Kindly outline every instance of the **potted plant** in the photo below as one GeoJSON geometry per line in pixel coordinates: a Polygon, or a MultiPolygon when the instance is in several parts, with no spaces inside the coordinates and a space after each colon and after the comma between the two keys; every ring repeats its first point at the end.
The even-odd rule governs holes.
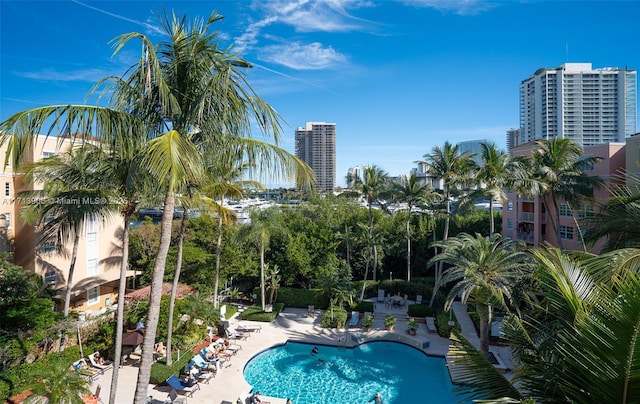
{"type": "Polygon", "coordinates": [[[413,336],[415,336],[418,328],[419,328],[419,325],[415,318],[409,318],[407,322],[408,330],[409,334],[413,336]]]}
{"type": "Polygon", "coordinates": [[[388,331],[392,331],[396,321],[396,317],[390,314],[387,314],[384,319],[384,323],[386,328],[388,331]]]}
{"type": "Polygon", "coordinates": [[[366,316],[361,320],[361,324],[362,326],[364,331],[367,332],[370,330],[373,324],[374,320],[372,316],[366,316]]]}

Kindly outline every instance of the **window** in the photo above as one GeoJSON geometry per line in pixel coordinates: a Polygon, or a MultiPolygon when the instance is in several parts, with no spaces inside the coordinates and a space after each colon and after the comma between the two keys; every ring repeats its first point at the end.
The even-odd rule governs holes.
{"type": "Polygon", "coordinates": [[[571,217],[572,215],[572,213],[570,207],[568,203],[561,203],[559,207],[559,212],[560,216],[567,217],[571,217]]]}
{"type": "Polygon", "coordinates": [[[11,184],[10,182],[6,182],[5,185],[5,196],[11,196],[11,184]]]}
{"type": "Polygon", "coordinates": [[[55,285],[55,284],[57,281],[57,275],[54,271],[50,271],[45,273],[45,278],[44,278],[46,286],[47,285],[55,285]]]}
{"type": "Polygon", "coordinates": [[[508,211],[513,211],[513,209],[514,205],[512,200],[507,201],[508,211]]]}
{"type": "Polygon", "coordinates": [[[11,213],[5,213],[5,220],[6,228],[11,228],[12,225],[11,220],[11,213]]]}
{"type": "Polygon", "coordinates": [[[560,237],[565,240],[573,240],[574,238],[574,230],[573,226],[561,226],[559,227],[560,233],[560,237]]]}
{"type": "Polygon", "coordinates": [[[507,229],[509,230],[513,230],[513,219],[509,218],[507,220],[507,229]]]}
{"type": "Polygon", "coordinates": [[[46,158],[51,157],[55,155],[55,152],[47,151],[43,151],[42,156],[44,158],[46,158]]]}
{"type": "Polygon", "coordinates": [[[44,254],[54,254],[56,251],[56,244],[53,242],[45,242],[42,246],[42,250],[44,254]]]}
{"type": "Polygon", "coordinates": [[[87,291],[87,305],[91,305],[95,304],[99,302],[99,286],[95,286],[97,287],[92,288],[87,291]]]}
{"type": "Polygon", "coordinates": [[[591,205],[581,205],[578,209],[578,218],[581,219],[585,219],[593,217],[593,206],[591,205]]]}
{"type": "Polygon", "coordinates": [[[97,259],[88,259],[87,262],[87,276],[92,276],[97,274],[98,270],[97,259]]]}

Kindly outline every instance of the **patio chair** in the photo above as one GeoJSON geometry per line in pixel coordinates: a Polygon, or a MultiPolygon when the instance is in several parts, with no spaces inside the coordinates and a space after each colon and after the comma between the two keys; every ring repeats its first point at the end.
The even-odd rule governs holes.
{"type": "Polygon", "coordinates": [[[174,404],[183,403],[181,404],[186,404],[186,397],[179,397],[177,392],[175,389],[171,389],[166,400],[164,401],[167,403],[174,404]]]}
{"type": "Polygon", "coordinates": [[[239,331],[236,329],[232,327],[228,327],[225,331],[227,335],[227,338],[231,339],[242,340],[246,340],[250,334],[239,331]]]}
{"type": "Polygon", "coordinates": [[[208,361],[201,355],[203,354],[196,354],[191,360],[191,362],[200,369],[203,370],[208,370],[217,371],[219,367],[219,363],[216,361],[208,361]]]}
{"type": "Polygon", "coordinates": [[[220,345],[225,344],[225,351],[229,352],[234,355],[239,351],[243,349],[242,348],[240,344],[236,344],[232,343],[227,339],[219,338],[219,339],[212,343],[209,347],[214,349],[216,345],[220,345]]]}
{"type": "Polygon", "coordinates": [[[404,300],[403,302],[405,307],[408,307],[408,295],[406,294],[404,294],[404,300]]]}
{"type": "Polygon", "coordinates": [[[352,310],[352,315],[350,320],[349,325],[350,326],[356,327],[358,325],[359,321],[359,312],[355,310],[353,312],[352,310]]]}
{"type": "Polygon", "coordinates": [[[192,386],[188,386],[181,381],[176,375],[171,375],[166,381],[167,385],[168,385],[179,393],[182,393],[188,397],[193,397],[193,392],[194,392],[200,389],[200,387],[197,383],[192,386]]]}
{"type": "Polygon", "coordinates": [[[416,298],[416,304],[422,304],[422,295],[417,295],[416,298]]]}
{"type": "Polygon", "coordinates": [[[241,332],[248,332],[246,333],[255,332],[260,332],[261,330],[261,325],[246,325],[240,324],[238,325],[237,325],[236,329],[241,332]]]}
{"type": "Polygon", "coordinates": [[[381,289],[378,290],[378,294],[377,301],[380,302],[386,302],[385,295],[385,291],[381,289]]]}
{"type": "Polygon", "coordinates": [[[89,381],[93,381],[97,379],[100,374],[101,376],[102,371],[95,368],[89,367],[84,359],[81,359],[73,363],[73,368],[89,381]]]}
{"type": "Polygon", "coordinates": [[[99,359],[100,355],[99,352],[96,351],[89,356],[90,362],[93,367],[100,370],[102,374],[107,370],[112,368],[113,365],[110,363],[101,364],[96,361],[96,354],[99,359]]]}

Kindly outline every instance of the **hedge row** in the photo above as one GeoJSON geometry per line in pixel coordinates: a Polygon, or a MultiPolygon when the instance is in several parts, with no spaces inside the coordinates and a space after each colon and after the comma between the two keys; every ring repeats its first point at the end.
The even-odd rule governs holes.
{"type": "Polygon", "coordinates": [[[173,361],[171,366],[166,366],[166,362],[164,360],[160,360],[152,364],[150,376],[150,382],[153,384],[163,384],[170,376],[174,375],[179,376],[183,368],[185,368],[189,361],[194,357],[190,350],[180,351],[180,356],[178,359],[177,352],[173,352],[173,361]]]}

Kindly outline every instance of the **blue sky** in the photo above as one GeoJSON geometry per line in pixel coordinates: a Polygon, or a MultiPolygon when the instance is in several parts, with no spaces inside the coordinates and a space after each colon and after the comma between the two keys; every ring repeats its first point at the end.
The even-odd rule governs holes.
{"type": "Polygon", "coordinates": [[[222,45],[232,45],[255,66],[246,74],[255,90],[283,116],[283,147],[294,152],[294,130],[311,120],[337,123],[337,185],[342,185],[349,166],[376,164],[392,175],[407,174],[435,145],[487,138],[504,148],[506,130],[518,127],[518,84],[541,67],[556,67],[566,62],[590,62],[595,67],[626,67],[640,71],[640,1],[572,1],[388,0],[140,1],[0,1],[0,120],[24,109],[53,104],[84,103],[87,92],[96,81],[108,75],[122,75],[140,53],[139,46],[129,46],[113,58],[110,40],[123,33],[141,32],[160,42],[158,21],[164,10],[205,18],[215,9],[226,18],[215,25],[222,45]]]}

